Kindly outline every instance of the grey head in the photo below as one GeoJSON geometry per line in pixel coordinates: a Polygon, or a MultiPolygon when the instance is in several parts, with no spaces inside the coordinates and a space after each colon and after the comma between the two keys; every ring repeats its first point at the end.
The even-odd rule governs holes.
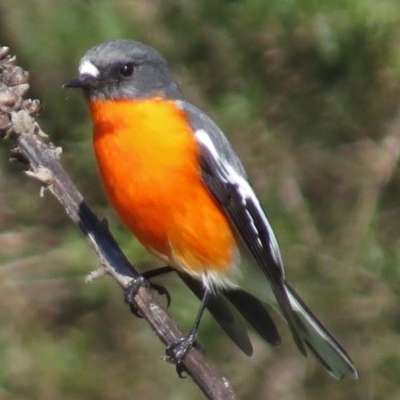
{"type": "Polygon", "coordinates": [[[132,99],[140,99],[158,96],[173,99],[181,99],[182,95],[168,68],[165,60],[156,50],[137,41],[120,39],[118,40],[105,42],[89,49],[80,61],[79,68],[79,77],[68,82],[65,87],[82,89],[87,100],[132,99]]]}

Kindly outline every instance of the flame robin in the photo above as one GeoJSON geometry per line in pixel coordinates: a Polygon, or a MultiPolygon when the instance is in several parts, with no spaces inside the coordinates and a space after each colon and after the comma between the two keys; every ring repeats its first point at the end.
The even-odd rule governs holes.
{"type": "Polygon", "coordinates": [[[202,300],[193,328],[188,335],[167,348],[178,365],[194,343],[201,318],[206,307],[213,311],[216,318],[245,353],[251,354],[252,349],[244,332],[224,326],[224,311],[228,321],[232,319],[224,299],[228,299],[262,336],[273,345],[279,344],[280,337],[274,323],[263,304],[268,303],[284,318],[301,353],[306,356],[309,350],[333,377],[357,379],[358,375],[352,361],[344,349],[322,324],[286,280],[278,244],[269,222],[249,182],[243,166],[223,133],[209,117],[184,99],[163,58],[156,50],[138,42],[129,40],[117,40],[103,43],[90,49],[80,61],[78,78],[65,85],[71,88],[81,88],[88,103],[93,124],[93,139],[95,152],[103,184],[109,200],[123,222],[150,253],[176,271],[202,300]],[[265,277],[265,284],[257,297],[239,288],[246,280],[241,278],[241,268],[250,264],[258,267],[265,277]]]}

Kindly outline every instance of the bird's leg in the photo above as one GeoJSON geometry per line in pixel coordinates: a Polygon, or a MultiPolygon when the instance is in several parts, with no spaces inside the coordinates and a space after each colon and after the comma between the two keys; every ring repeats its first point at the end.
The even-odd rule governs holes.
{"type": "Polygon", "coordinates": [[[184,378],[183,373],[185,369],[182,363],[185,356],[188,352],[195,344],[195,342],[202,317],[207,306],[207,304],[211,294],[210,290],[207,288],[205,288],[201,303],[191,330],[188,335],[177,340],[171,344],[167,346],[166,350],[166,354],[168,357],[168,359],[176,364],[176,369],[179,377],[184,378]]]}
{"type": "Polygon", "coordinates": [[[167,299],[167,309],[169,306],[171,301],[171,297],[167,289],[163,286],[150,282],[150,279],[173,271],[172,267],[166,266],[147,271],[141,274],[135,279],[134,278],[126,288],[125,286],[124,293],[125,301],[129,306],[133,314],[138,317],[143,317],[138,311],[136,306],[134,302],[134,298],[141,287],[146,287],[151,289],[156,290],[159,295],[165,295],[167,299]]]}

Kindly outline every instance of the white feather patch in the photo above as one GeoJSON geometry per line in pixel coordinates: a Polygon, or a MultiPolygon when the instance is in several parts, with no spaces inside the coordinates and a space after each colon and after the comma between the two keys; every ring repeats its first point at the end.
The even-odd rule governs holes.
{"type": "MultiPolygon", "coordinates": [[[[250,185],[245,179],[241,176],[229,165],[227,168],[234,182],[238,184],[239,190],[241,194],[245,200],[245,204],[250,199],[257,208],[257,210],[267,228],[269,235],[269,239],[270,249],[275,261],[279,265],[283,265],[278,244],[275,236],[271,226],[264,212],[261,207],[258,199],[250,185]]],[[[250,220],[252,216],[248,213],[250,220]]],[[[253,223],[252,224],[256,232],[256,229],[253,223]]]]}
{"type": "Polygon", "coordinates": [[[201,278],[204,286],[211,292],[215,292],[215,289],[235,289],[239,286],[231,279],[228,276],[222,275],[214,271],[208,271],[201,274],[201,278]]]}
{"type": "MultiPolygon", "coordinates": [[[[242,203],[245,209],[249,200],[256,206],[258,212],[267,228],[269,236],[269,242],[270,250],[276,263],[281,266],[283,265],[278,244],[270,224],[264,212],[261,207],[258,199],[247,180],[236,171],[229,162],[220,158],[215,146],[207,132],[202,129],[196,131],[195,136],[210,152],[216,161],[220,163],[227,173],[227,178],[230,183],[236,185],[242,198],[242,203]]],[[[257,236],[257,241],[258,245],[262,246],[262,243],[259,237],[259,233],[249,212],[247,210],[248,220],[252,227],[254,232],[257,236]]]]}
{"type": "Polygon", "coordinates": [[[79,66],[79,74],[82,75],[88,75],[93,77],[97,77],[100,75],[100,71],[99,70],[93,63],[88,60],[83,60],[79,66]]]}
{"type": "Polygon", "coordinates": [[[208,148],[212,155],[216,160],[220,160],[220,158],[216,149],[210,137],[207,132],[203,129],[198,129],[195,133],[196,138],[208,148]]]}

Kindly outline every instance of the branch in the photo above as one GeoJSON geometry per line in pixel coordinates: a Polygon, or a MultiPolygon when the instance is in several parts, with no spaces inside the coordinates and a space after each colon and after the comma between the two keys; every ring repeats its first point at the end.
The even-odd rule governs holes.
{"type": "MultiPolygon", "coordinates": [[[[12,151],[14,158],[29,166],[28,176],[36,179],[55,196],[65,209],[68,216],[80,229],[86,237],[96,253],[104,272],[111,276],[124,289],[139,275],[121,251],[109,231],[106,223],[100,221],[87,205],[82,196],[60,164],[61,148],[57,148],[51,143],[45,141],[46,137],[33,117],[37,113],[40,104],[38,100],[23,99],[29,88],[28,80],[29,74],[16,64],[16,56],[10,56],[8,47],[0,47],[0,138],[9,138],[15,147],[12,151]]],[[[225,378],[218,375],[200,351],[194,348],[189,351],[183,362],[186,370],[208,399],[219,400],[233,400],[237,398],[229,381],[225,378]]],[[[141,287],[133,300],[137,309],[165,345],[171,344],[184,335],[161,305],[157,303],[148,289],[141,287]]]]}

